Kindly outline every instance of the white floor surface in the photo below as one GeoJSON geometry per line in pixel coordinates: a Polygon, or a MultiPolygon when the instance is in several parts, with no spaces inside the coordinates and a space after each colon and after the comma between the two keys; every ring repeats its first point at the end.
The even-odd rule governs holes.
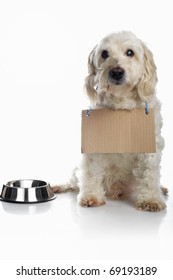
{"type": "Polygon", "coordinates": [[[76,193],[67,193],[63,194],[58,194],[55,200],[45,203],[28,205],[14,204],[4,202],[0,202],[1,224],[1,253],[0,255],[3,260],[10,259],[33,259],[51,259],[71,260],[82,259],[96,260],[103,259],[107,260],[112,259],[160,259],[164,260],[172,259],[173,251],[173,217],[172,213],[173,209],[173,196],[169,196],[167,200],[167,210],[157,213],[153,213],[138,211],[124,201],[108,201],[105,206],[94,208],[83,208],[76,204],[76,193]]]}

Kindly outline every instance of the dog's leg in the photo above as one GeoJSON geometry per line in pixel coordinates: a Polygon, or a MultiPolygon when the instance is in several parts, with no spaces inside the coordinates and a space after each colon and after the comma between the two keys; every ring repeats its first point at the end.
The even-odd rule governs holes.
{"type": "Polygon", "coordinates": [[[100,206],[105,204],[105,198],[103,186],[102,186],[100,181],[94,177],[90,175],[87,177],[85,174],[85,179],[87,178],[87,182],[80,185],[80,191],[78,195],[78,201],[81,206],[86,207],[91,207],[100,206]]]}
{"type": "Polygon", "coordinates": [[[142,154],[138,156],[138,167],[133,171],[137,183],[133,196],[135,200],[135,203],[138,209],[146,211],[157,212],[162,210],[167,207],[166,206],[166,205],[162,199],[161,193],[160,182],[159,184],[160,172],[159,164],[160,160],[160,155],[158,154],[142,154]]]}
{"type": "Polygon", "coordinates": [[[103,180],[103,174],[101,165],[100,161],[100,165],[97,160],[97,156],[94,156],[94,161],[93,159],[93,155],[83,155],[82,170],[80,171],[82,171],[81,175],[79,179],[79,189],[80,191],[78,195],[78,201],[81,206],[85,207],[89,207],[100,206],[105,204],[105,193],[102,182],[103,180]]]}

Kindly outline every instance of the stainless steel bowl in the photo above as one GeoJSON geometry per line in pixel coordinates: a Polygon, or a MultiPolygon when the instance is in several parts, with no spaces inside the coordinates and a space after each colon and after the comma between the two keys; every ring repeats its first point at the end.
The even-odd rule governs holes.
{"type": "Polygon", "coordinates": [[[20,203],[36,203],[49,201],[55,198],[56,197],[51,189],[49,184],[43,181],[37,180],[28,179],[25,179],[21,180],[17,180],[8,182],[5,186],[4,184],[1,192],[0,199],[7,202],[20,203]]]}

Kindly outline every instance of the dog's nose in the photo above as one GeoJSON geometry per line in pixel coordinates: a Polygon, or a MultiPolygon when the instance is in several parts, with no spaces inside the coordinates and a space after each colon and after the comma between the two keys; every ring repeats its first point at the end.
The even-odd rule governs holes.
{"type": "Polygon", "coordinates": [[[120,67],[116,67],[116,68],[111,69],[109,73],[109,76],[113,79],[117,81],[120,81],[123,77],[125,73],[124,69],[120,67]]]}

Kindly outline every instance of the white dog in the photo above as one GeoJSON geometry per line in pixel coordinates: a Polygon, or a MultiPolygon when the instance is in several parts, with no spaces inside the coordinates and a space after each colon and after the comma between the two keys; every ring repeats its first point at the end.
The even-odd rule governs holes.
{"type": "Polygon", "coordinates": [[[89,56],[88,63],[88,75],[85,80],[85,84],[86,92],[90,99],[93,108],[125,109],[130,110],[137,108],[145,108],[145,103],[147,100],[149,109],[155,107],[155,117],[156,143],[157,149],[156,153],[144,154],[83,154],[82,162],[79,169],[76,170],[68,184],[64,186],[55,186],[53,191],[58,192],[79,188],[78,201],[81,206],[99,206],[105,204],[106,197],[113,199],[118,199],[123,197],[127,197],[131,199],[138,209],[155,212],[164,209],[166,206],[162,198],[162,192],[166,194],[166,189],[160,187],[160,164],[162,151],[164,144],[163,138],[161,136],[162,118],[160,112],[160,104],[156,96],[155,88],[157,80],[156,68],[151,51],[147,48],[145,44],[132,33],[124,31],[124,32],[110,34],[101,41],[92,51],[89,56]]]}

